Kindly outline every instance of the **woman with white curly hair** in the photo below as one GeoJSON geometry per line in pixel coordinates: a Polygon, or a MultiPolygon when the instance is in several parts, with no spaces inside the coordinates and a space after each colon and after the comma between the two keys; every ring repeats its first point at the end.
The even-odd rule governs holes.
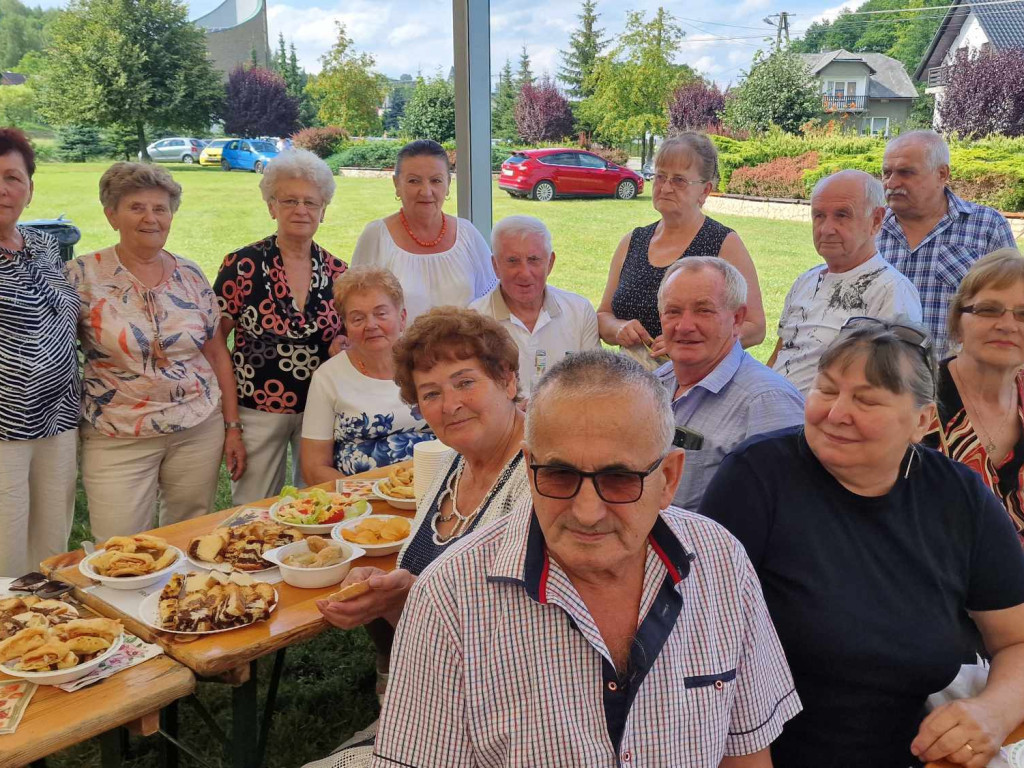
{"type": "Polygon", "coordinates": [[[243,430],[249,465],[246,475],[231,484],[234,504],[243,504],[277,494],[285,482],[288,446],[292,446],[293,475],[289,482],[301,487],[299,448],[303,415],[312,373],[329,357],[329,346],[341,330],[342,322],[333,303],[333,281],[346,270],[346,264],[329,253],[313,240],[335,191],[335,179],[326,164],[310,151],[295,149],[280,153],[267,167],[259,185],[272,219],[277,222],[277,233],[226,255],[214,285],[222,316],[221,323],[225,336],[234,329],[233,359],[238,392],[240,424],[231,425],[243,430]]]}

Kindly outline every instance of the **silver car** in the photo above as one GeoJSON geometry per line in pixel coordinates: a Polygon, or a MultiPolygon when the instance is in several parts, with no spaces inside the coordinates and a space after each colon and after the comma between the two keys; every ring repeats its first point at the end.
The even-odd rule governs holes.
{"type": "MultiPolygon", "coordinates": [[[[198,162],[200,154],[205,146],[205,141],[193,138],[174,137],[162,139],[148,145],[147,150],[150,157],[154,162],[180,162],[191,164],[198,162]]],[[[140,151],[139,160],[143,159],[140,151]]]]}

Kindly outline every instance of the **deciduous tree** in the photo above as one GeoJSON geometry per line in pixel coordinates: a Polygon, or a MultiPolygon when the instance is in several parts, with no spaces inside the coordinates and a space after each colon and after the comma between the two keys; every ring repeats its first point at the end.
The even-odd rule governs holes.
{"type": "Polygon", "coordinates": [[[246,68],[239,66],[230,73],[228,81],[224,113],[224,126],[226,134],[249,137],[264,136],[290,136],[295,129],[298,116],[298,105],[295,99],[289,96],[284,78],[279,74],[263,68],[246,68]]]}
{"type": "Polygon", "coordinates": [[[669,131],[703,130],[719,120],[719,113],[724,109],[725,97],[715,84],[710,84],[702,80],[695,80],[676,89],[669,107],[669,131]]]}
{"type": "Polygon", "coordinates": [[[423,139],[431,139],[440,143],[455,139],[455,97],[453,85],[440,74],[429,80],[419,77],[412,95],[407,104],[401,123],[403,132],[412,138],[423,139]]]}
{"type": "Polygon", "coordinates": [[[604,30],[595,27],[600,14],[596,12],[596,0],[583,0],[581,12],[577,17],[581,23],[570,37],[568,50],[561,52],[562,62],[558,76],[566,85],[568,93],[575,99],[582,99],[593,95],[591,89],[586,84],[603,49],[609,41],[603,37],[604,30]]]}
{"type": "Polygon", "coordinates": [[[596,127],[596,131],[603,139],[618,142],[640,139],[642,143],[641,160],[645,161],[653,151],[654,135],[666,133],[668,103],[675,89],[696,77],[693,70],[674,61],[684,34],[670,13],[661,6],[649,22],[643,12],[628,11],[626,29],[614,50],[599,58],[588,84],[594,95],[582,103],[581,116],[596,127]]]}
{"type": "Polygon", "coordinates": [[[515,108],[515,119],[518,135],[525,142],[534,143],[561,139],[571,134],[573,125],[573,116],[568,102],[549,79],[545,78],[535,85],[525,84],[521,89],[515,108]]]}
{"type": "Polygon", "coordinates": [[[1024,49],[1009,49],[1003,51],[971,55],[965,50],[959,51],[950,69],[949,80],[938,108],[940,126],[944,132],[960,134],[965,137],[975,138],[991,134],[999,134],[1012,137],[1024,135],[1024,49]]]}
{"type": "Polygon", "coordinates": [[[822,112],[820,85],[798,56],[790,50],[780,50],[767,55],[760,51],[755,53],[752,67],[739,86],[728,94],[722,120],[731,127],[759,132],[766,131],[774,125],[789,133],[798,133],[802,125],[822,112]]]}
{"type": "Polygon", "coordinates": [[[51,26],[52,43],[46,51],[50,62],[39,89],[43,111],[55,125],[77,124],[100,126],[116,124],[135,126],[140,153],[146,158],[146,127],[187,132],[206,132],[223,100],[224,90],[220,76],[215,72],[207,56],[204,32],[187,20],[187,6],[178,0],[72,0],[66,11],[61,12],[51,26]]]}
{"type": "Polygon", "coordinates": [[[322,69],[319,75],[311,77],[306,87],[318,108],[317,116],[322,123],[341,126],[352,136],[377,135],[382,125],[377,111],[383,103],[386,93],[386,78],[373,70],[376,61],[370,54],[356,52],[342,22],[336,22],[337,40],[328,53],[321,57],[322,69]]]}

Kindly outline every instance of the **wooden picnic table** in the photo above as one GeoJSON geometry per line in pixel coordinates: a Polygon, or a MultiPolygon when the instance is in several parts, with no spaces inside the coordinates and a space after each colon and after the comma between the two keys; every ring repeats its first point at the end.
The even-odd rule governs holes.
{"type": "MultiPolygon", "coordinates": [[[[264,752],[279,679],[283,668],[284,653],[288,646],[314,637],[329,627],[314,603],[337,590],[337,585],[319,589],[301,589],[280,582],[274,585],[279,595],[278,605],[267,620],[227,632],[202,636],[184,636],[155,630],[86,589],[94,584],[65,556],[60,556],[61,567],[49,567],[43,562],[43,571],[73,585],[75,598],[100,615],[121,620],[127,630],[147,641],[158,644],[166,654],[206,680],[233,684],[231,737],[221,732],[216,734],[225,745],[225,755],[236,768],[259,768],[264,752]],[[276,658],[261,722],[257,699],[256,660],[275,652],[276,658]]],[[[240,509],[255,507],[269,508],[279,497],[275,497],[148,531],[184,551],[193,538],[209,532],[240,509]]],[[[396,566],[397,554],[361,558],[353,562],[353,567],[372,566],[391,571],[396,566]]],[[[373,500],[373,512],[413,517],[415,512],[395,509],[382,500],[373,500]]],[[[408,462],[347,477],[354,480],[384,478],[394,466],[412,465],[408,462]]],[[[334,482],[312,486],[334,491],[334,482]]],[[[176,704],[170,704],[171,719],[176,721],[176,704]]]]}
{"type": "MultiPolygon", "coordinates": [[[[296,588],[281,582],[275,585],[279,595],[279,602],[270,619],[228,632],[197,637],[176,635],[154,630],[134,616],[124,613],[85,589],[94,583],[81,574],[76,565],[58,570],[55,577],[75,585],[74,597],[91,609],[107,617],[120,619],[128,630],[147,641],[159,644],[167,654],[191,669],[199,676],[209,678],[230,674],[254,660],[291,645],[316,636],[328,626],[314,603],[337,590],[337,585],[319,589],[296,588]]],[[[236,507],[146,532],[161,537],[184,551],[193,538],[209,532],[242,507],[236,507]]],[[[394,568],[398,555],[380,557],[365,557],[354,562],[353,567],[372,565],[389,571],[394,568]]],[[[385,501],[373,500],[373,513],[397,514],[412,518],[415,513],[392,508],[385,501]]],[[[386,476],[391,466],[352,476],[348,479],[372,479],[386,476]]],[[[243,507],[270,507],[277,497],[249,504],[243,507]]],[[[332,492],[335,484],[331,482],[316,486],[332,492]]]]}
{"type": "MultiPolygon", "coordinates": [[[[73,692],[66,692],[52,686],[39,686],[34,695],[15,733],[0,736],[0,765],[11,768],[18,768],[91,738],[110,732],[118,739],[117,728],[127,726],[129,731],[143,735],[153,735],[158,730],[160,709],[193,692],[196,679],[189,669],[165,656],[158,656],[121,671],[100,682],[73,692]]],[[[19,679],[0,674],[0,683],[13,682],[19,679]]]]}
{"type": "MultiPolygon", "coordinates": [[[[1024,722],[1005,739],[1004,745],[1008,745],[1020,741],[1024,741],[1024,722]]],[[[956,764],[943,760],[926,763],[925,768],[959,768],[956,764]]]]}

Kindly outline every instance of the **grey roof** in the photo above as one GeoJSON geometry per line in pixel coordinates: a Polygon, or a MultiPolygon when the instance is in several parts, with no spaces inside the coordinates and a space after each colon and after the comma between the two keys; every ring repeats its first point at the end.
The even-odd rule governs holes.
{"type": "Polygon", "coordinates": [[[951,5],[926,50],[920,64],[914,74],[914,79],[921,79],[929,68],[940,66],[948,51],[972,10],[992,46],[996,51],[1012,48],[1024,48],[1024,3],[1009,3],[997,5],[982,5],[974,6],[969,2],[958,0],[951,0],[951,5]]]}
{"type": "Polygon", "coordinates": [[[27,79],[26,75],[18,73],[3,71],[5,72],[0,73],[0,85],[17,85],[24,84],[27,79]]]}
{"type": "Polygon", "coordinates": [[[859,61],[865,63],[870,70],[866,95],[869,99],[886,98],[900,99],[917,98],[918,94],[911,79],[900,61],[880,53],[854,53],[841,49],[840,50],[811,54],[801,54],[800,57],[811,72],[816,75],[829,64],[835,61],[859,61]]]}

